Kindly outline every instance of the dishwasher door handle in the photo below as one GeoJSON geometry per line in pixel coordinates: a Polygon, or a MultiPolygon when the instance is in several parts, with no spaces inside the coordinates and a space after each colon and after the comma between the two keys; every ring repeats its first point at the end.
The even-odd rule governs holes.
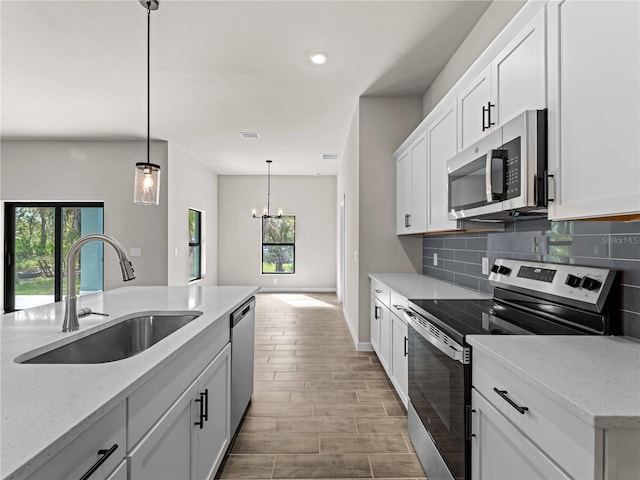
{"type": "Polygon", "coordinates": [[[255,297],[251,297],[251,298],[231,314],[231,326],[232,328],[238,324],[241,320],[255,308],[255,297]]]}

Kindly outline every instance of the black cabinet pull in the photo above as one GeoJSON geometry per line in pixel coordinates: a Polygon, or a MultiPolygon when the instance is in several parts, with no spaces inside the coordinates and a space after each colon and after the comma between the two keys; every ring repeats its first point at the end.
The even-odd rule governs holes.
{"type": "Polygon", "coordinates": [[[408,356],[408,337],[405,336],[404,339],[404,355],[405,357],[408,356]]]}
{"type": "Polygon", "coordinates": [[[200,430],[204,428],[204,403],[203,398],[204,394],[200,393],[199,397],[194,401],[200,404],[199,419],[198,421],[194,422],[194,424],[199,426],[200,430]]]}
{"type": "Polygon", "coordinates": [[[118,447],[118,444],[114,444],[109,450],[103,449],[98,450],[98,455],[103,455],[79,480],[88,480],[93,473],[109,458],[118,447]]]}
{"type": "Polygon", "coordinates": [[[500,389],[494,387],[493,390],[499,395],[508,403],[514,408],[521,414],[525,414],[526,411],[528,411],[528,407],[523,407],[518,405],[512,400],[507,396],[508,392],[505,390],[498,390],[500,389]]]}
{"type": "Polygon", "coordinates": [[[491,121],[491,108],[496,106],[490,102],[488,102],[486,107],[482,106],[482,130],[483,132],[490,129],[490,127],[496,125],[494,124],[496,123],[491,121]],[[485,122],[485,117],[487,120],[486,124],[485,122]]]}
{"type": "Polygon", "coordinates": [[[380,307],[376,305],[374,309],[374,319],[379,319],[379,310],[378,310],[380,307]]]}
{"type": "Polygon", "coordinates": [[[488,128],[486,125],[485,120],[487,112],[487,108],[483,106],[482,107],[482,132],[486,131],[488,128]]]}
{"type": "Polygon", "coordinates": [[[549,179],[553,179],[555,175],[549,173],[545,171],[544,176],[544,193],[543,200],[547,202],[554,202],[555,200],[554,198],[550,198],[549,195],[550,195],[549,190],[549,179]]]}
{"type": "Polygon", "coordinates": [[[204,394],[200,394],[204,396],[204,412],[203,417],[204,421],[208,421],[208,389],[209,388],[205,389],[204,394]]]}

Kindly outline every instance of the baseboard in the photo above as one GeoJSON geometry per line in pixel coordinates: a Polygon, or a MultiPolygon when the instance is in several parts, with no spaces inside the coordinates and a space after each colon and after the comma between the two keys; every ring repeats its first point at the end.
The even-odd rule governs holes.
{"type": "Polygon", "coordinates": [[[336,288],[304,288],[290,287],[292,288],[285,287],[279,288],[265,287],[261,287],[259,292],[268,293],[336,293],[336,288]]]}
{"type": "Polygon", "coordinates": [[[360,342],[356,343],[356,349],[359,351],[374,351],[374,349],[371,343],[369,342],[360,342]]]}

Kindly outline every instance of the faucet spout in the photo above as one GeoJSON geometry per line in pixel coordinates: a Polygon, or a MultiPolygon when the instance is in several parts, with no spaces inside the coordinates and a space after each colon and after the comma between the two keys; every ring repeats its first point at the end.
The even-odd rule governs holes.
{"type": "Polygon", "coordinates": [[[80,251],[82,246],[93,241],[100,241],[111,246],[118,255],[123,281],[127,281],[135,279],[135,275],[133,266],[127,256],[124,247],[113,237],[101,234],[91,234],[80,238],[73,243],[70,248],[66,258],[66,267],[67,295],[65,301],[65,312],[64,321],[62,329],[63,332],[74,331],[79,329],[77,310],[77,298],[75,293],[76,287],[75,264],[77,256],[80,251]]]}

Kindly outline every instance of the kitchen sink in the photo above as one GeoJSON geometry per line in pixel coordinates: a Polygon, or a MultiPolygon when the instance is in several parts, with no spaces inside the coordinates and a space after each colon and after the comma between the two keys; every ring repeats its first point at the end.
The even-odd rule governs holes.
{"type": "Polygon", "coordinates": [[[170,312],[140,314],[122,321],[114,325],[49,351],[25,360],[16,359],[17,363],[28,364],[91,364],[113,362],[131,357],[147,349],[195,319],[200,316],[203,312],[178,313],[170,312]]]}

